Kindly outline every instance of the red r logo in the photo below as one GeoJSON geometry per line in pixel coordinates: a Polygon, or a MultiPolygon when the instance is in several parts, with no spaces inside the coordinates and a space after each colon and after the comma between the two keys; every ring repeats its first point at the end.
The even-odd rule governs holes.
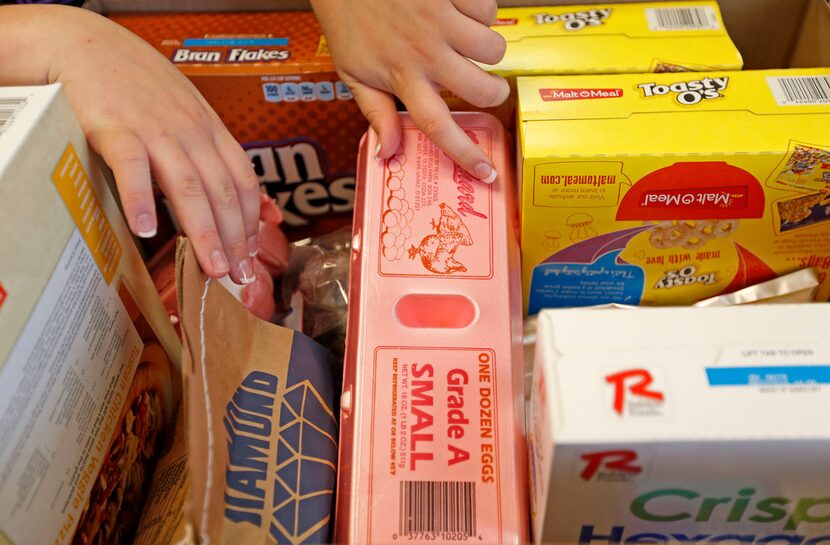
{"type": "Polygon", "coordinates": [[[615,386],[614,409],[618,414],[622,415],[624,410],[626,383],[630,381],[637,381],[627,387],[632,396],[637,396],[652,399],[658,401],[664,401],[664,397],[663,393],[648,389],[653,382],[653,377],[649,371],[642,369],[636,369],[621,372],[606,376],[606,382],[615,386]]]}
{"type": "Polygon", "coordinates": [[[620,451],[607,451],[584,454],[579,458],[587,463],[581,474],[582,479],[589,481],[595,477],[599,471],[604,467],[608,469],[633,475],[639,475],[642,471],[642,467],[633,464],[638,458],[636,451],[625,450],[620,451]]]}

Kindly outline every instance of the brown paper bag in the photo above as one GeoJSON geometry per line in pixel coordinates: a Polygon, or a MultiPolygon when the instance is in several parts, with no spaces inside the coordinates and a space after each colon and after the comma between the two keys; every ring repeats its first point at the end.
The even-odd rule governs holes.
{"type": "Polygon", "coordinates": [[[177,278],[184,343],[183,365],[192,487],[191,518],[203,543],[219,544],[322,543],[329,540],[337,462],[337,428],[333,376],[334,362],[329,352],[302,334],[256,319],[216,281],[210,280],[201,272],[188,240],[182,239],[177,250],[177,278]]]}

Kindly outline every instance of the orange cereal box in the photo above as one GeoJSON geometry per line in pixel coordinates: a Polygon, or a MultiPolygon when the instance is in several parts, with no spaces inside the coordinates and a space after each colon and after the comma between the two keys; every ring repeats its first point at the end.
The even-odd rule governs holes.
{"type": "Polygon", "coordinates": [[[119,14],[110,17],[153,45],[187,75],[219,115],[250,156],[265,191],[277,200],[285,216],[284,228],[291,241],[322,234],[351,223],[354,198],[356,160],[359,141],[367,126],[347,86],[338,78],[319,24],[312,12],[246,12],[241,13],[155,14],[119,14]]]}

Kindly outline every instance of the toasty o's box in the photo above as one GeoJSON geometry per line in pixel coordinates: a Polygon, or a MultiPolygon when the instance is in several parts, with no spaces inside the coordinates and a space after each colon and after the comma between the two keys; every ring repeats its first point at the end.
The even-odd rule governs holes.
{"type": "Polygon", "coordinates": [[[500,9],[494,29],[506,39],[507,47],[504,60],[488,69],[507,77],[560,74],[693,71],[708,70],[739,70],[742,66],[742,57],[729,37],[716,1],[698,1],[525,7],[500,9]]]}
{"type": "Polygon", "coordinates": [[[519,79],[522,192],[522,253],[526,311],[531,315],[546,307],[583,306],[610,303],[653,305],[685,304],[729,292],[803,268],[818,267],[822,284],[817,299],[826,300],[830,294],[830,154],[830,69],[535,78],[519,79]]]}
{"type": "Polygon", "coordinates": [[[830,410],[830,345],[826,331],[830,306],[810,305],[753,305],[727,308],[561,309],[540,312],[528,427],[534,543],[556,545],[672,544],[823,545],[830,543],[830,475],[826,469],[830,451],[830,428],[820,421],[830,410]]]}
{"type": "MultiPolygon", "coordinates": [[[[496,65],[481,65],[487,70],[507,78],[515,89],[515,77],[564,74],[675,72],[710,70],[741,70],[743,59],[726,31],[717,2],[705,0],[688,2],[622,3],[558,6],[499,8],[497,22],[493,27],[507,42],[504,59],[496,65]]],[[[498,116],[507,126],[512,127],[515,110],[515,92],[504,105],[488,110],[498,116]]],[[[463,110],[474,107],[445,91],[452,109],[463,110]]]]}
{"type": "Polygon", "coordinates": [[[111,15],[111,19],[135,33],[156,48],[189,77],[250,156],[264,191],[276,199],[284,214],[283,228],[291,241],[323,234],[351,224],[354,200],[355,160],[360,139],[367,126],[348,88],[337,76],[325,39],[313,12],[247,12],[243,13],[130,14],[111,15]]]}
{"type": "Polygon", "coordinates": [[[361,147],[352,260],[347,344],[341,412],[341,444],[334,543],[357,544],[456,542],[518,544],[527,542],[526,478],[520,300],[516,214],[513,202],[509,139],[500,123],[490,115],[457,113],[454,118],[491,158],[502,176],[493,186],[477,182],[433,145],[406,114],[402,114],[403,138],[399,151],[387,161],[373,159],[376,136],[371,132],[361,147]]]}

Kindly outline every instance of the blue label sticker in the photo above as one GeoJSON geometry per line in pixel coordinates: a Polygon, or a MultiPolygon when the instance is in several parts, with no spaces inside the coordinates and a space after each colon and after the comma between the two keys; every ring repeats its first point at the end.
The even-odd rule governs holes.
{"type": "Polygon", "coordinates": [[[353,99],[353,95],[349,87],[342,81],[338,81],[336,84],[336,93],[337,99],[342,100],[349,100],[353,99]]]}
{"type": "Polygon", "coordinates": [[[263,86],[263,92],[265,100],[269,102],[282,102],[282,97],[281,86],[277,83],[264,83],[263,86]]]}
{"type": "Polygon", "coordinates": [[[314,82],[302,82],[299,86],[300,94],[302,101],[312,101],[316,100],[316,88],[314,82]]]}
{"type": "Polygon", "coordinates": [[[316,90],[319,100],[324,101],[329,101],[334,100],[335,96],[334,84],[331,82],[318,82],[316,85],[316,90]]]}
{"type": "Polygon", "coordinates": [[[830,365],[806,365],[802,366],[770,366],[748,367],[729,367],[707,368],[706,372],[710,386],[770,386],[793,385],[811,385],[830,384],[830,365]]]}
{"type": "Polygon", "coordinates": [[[544,263],[534,268],[530,287],[529,314],[535,314],[545,308],[580,307],[614,303],[632,305],[638,305],[644,291],[645,273],[639,266],[616,262],[621,250],[616,250],[600,257],[592,263],[544,263]]]}
{"type": "Polygon", "coordinates": [[[283,100],[287,102],[294,102],[300,100],[299,93],[299,86],[295,83],[282,83],[281,88],[283,100]]]}
{"type": "Polygon", "coordinates": [[[290,43],[288,38],[190,38],[183,41],[183,47],[256,47],[279,46],[286,46],[290,43]]]}

